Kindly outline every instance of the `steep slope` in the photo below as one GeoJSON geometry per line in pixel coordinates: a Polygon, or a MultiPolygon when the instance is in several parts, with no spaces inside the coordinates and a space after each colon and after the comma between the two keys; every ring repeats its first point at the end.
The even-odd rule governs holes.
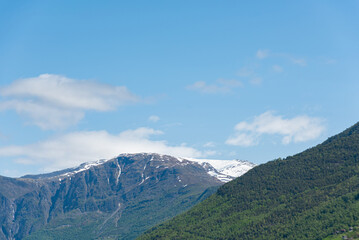
{"type": "Polygon", "coordinates": [[[24,196],[38,188],[36,185],[31,182],[4,177],[0,176],[0,223],[2,227],[0,231],[0,239],[10,239],[9,236],[11,236],[17,231],[19,226],[15,222],[15,216],[16,206],[15,199],[21,198],[21,196],[24,196]]]}
{"type": "Polygon", "coordinates": [[[0,233],[0,239],[133,239],[145,230],[156,224],[172,217],[184,211],[203,200],[213,193],[223,182],[209,174],[209,169],[216,172],[220,175],[218,171],[209,165],[204,166],[196,162],[164,155],[142,153],[144,154],[123,154],[111,160],[102,160],[92,163],[85,163],[76,168],[68,169],[48,174],[36,175],[29,175],[19,179],[0,178],[0,222],[2,226],[0,233]]]}
{"type": "Polygon", "coordinates": [[[269,162],[252,169],[241,177],[224,185],[213,195],[187,212],[153,229],[138,239],[322,239],[340,228],[359,225],[359,123],[342,133],[330,138],[322,144],[294,156],[269,162]]]}

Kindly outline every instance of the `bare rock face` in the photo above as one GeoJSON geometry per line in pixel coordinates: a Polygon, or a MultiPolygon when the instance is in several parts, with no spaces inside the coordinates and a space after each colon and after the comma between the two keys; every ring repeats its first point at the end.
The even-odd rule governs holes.
{"type": "Polygon", "coordinates": [[[207,164],[197,162],[165,155],[141,153],[143,154],[123,154],[114,159],[82,164],[78,168],[68,169],[48,174],[36,175],[29,175],[16,179],[0,177],[0,239],[132,239],[153,225],[170,218],[188,209],[214,192],[223,182],[212,173],[217,170],[207,164]]]}

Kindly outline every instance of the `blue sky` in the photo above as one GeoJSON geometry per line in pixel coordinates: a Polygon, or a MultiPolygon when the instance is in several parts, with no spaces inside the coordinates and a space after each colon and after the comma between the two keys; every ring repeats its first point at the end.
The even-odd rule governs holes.
{"type": "Polygon", "coordinates": [[[81,162],[113,157],[123,152],[157,152],[187,157],[248,160],[258,164],[297,153],[315,145],[359,121],[359,112],[355,109],[359,102],[359,27],[359,1],[302,1],[295,3],[287,1],[205,1],[20,1],[0,1],[0,175],[19,176],[28,173],[40,173],[77,165],[81,162]]]}

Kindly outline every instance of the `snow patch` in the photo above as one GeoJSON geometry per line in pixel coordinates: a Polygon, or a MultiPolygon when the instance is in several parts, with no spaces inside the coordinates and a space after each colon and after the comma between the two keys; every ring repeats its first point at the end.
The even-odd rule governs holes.
{"type": "Polygon", "coordinates": [[[116,179],[116,185],[118,185],[119,179],[121,175],[121,171],[122,171],[117,159],[115,159],[116,165],[117,165],[118,171],[116,179]]]}
{"type": "MultiPolygon", "coordinates": [[[[242,175],[257,165],[250,162],[238,160],[223,160],[205,159],[201,159],[187,158],[186,160],[194,162],[196,162],[202,166],[206,169],[207,169],[208,174],[218,179],[223,182],[228,182],[242,175]]],[[[183,157],[182,160],[180,161],[183,161],[183,157]]]]}
{"type": "Polygon", "coordinates": [[[147,163],[145,163],[142,174],[141,175],[142,180],[140,184],[139,185],[143,184],[144,181],[148,179],[147,177],[145,180],[144,175],[144,173],[146,169],[147,165],[147,163]]]}

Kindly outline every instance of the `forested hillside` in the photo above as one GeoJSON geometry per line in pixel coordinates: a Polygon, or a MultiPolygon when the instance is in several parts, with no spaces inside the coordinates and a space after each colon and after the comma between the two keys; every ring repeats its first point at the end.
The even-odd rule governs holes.
{"type": "Polygon", "coordinates": [[[322,239],[329,236],[339,229],[359,225],[359,122],[352,127],[320,144],[299,154],[283,159],[278,159],[254,168],[241,177],[224,185],[213,195],[187,212],[149,231],[138,239],[322,239]]]}

